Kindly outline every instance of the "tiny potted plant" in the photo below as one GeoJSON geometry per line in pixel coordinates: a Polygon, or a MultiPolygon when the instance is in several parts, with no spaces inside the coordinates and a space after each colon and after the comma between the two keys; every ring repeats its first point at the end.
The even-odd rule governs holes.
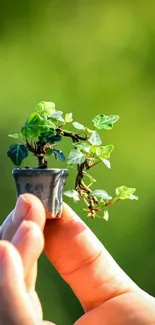
{"type": "Polygon", "coordinates": [[[111,168],[109,157],[114,148],[113,144],[103,145],[99,132],[112,129],[114,124],[118,121],[119,115],[113,115],[107,116],[103,114],[96,115],[92,120],[92,126],[87,127],[73,120],[72,113],[68,113],[63,116],[63,112],[56,110],[54,102],[49,102],[41,101],[36,107],[34,112],[30,115],[21,129],[20,133],[10,134],[9,136],[17,140],[18,143],[10,145],[7,154],[17,168],[13,168],[13,175],[16,183],[17,191],[17,196],[26,192],[31,193],[39,197],[43,204],[47,213],[47,218],[55,218],[61,216],[61,212],[63,200],[63,194],[71,198],[76,202],[81,199],[85,204],[88,217],[92,218],[101,217],[108,221],[108,212],[107,208],[120,200],[131,199],[139,199],[134,194],[136,188],[128,188],[125,186],[121,186],[116,189],[113,199],[104,189],[91,189],[96,182],[91,172],[99,162],[104,164],[107,168],[111,168]],[[73,189],[63,192],[64,185],[69,172],[68,168],[58,168],[52,169],[48,168],[48,159],[51,155],[55,160],[59,159],[64,163],[66,160],[64,153],[60,150],[59,145],[66,137],[71,138],[71,150],[67,158],[67,166],[76,170],[75,180],[73,189]],[[37,165],[34,169],[27,166],[20,168],[23,159],[28,157],[30,151],[37,159],[37,165]]]}

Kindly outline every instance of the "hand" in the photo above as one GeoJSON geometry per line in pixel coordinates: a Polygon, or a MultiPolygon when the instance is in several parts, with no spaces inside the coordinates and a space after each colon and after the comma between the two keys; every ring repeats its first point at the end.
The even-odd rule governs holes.
{"type": "MultiPolygon", "coordinates": [[[[45,251],[50,261],[56,268],[65,281],[69,284],[83,306],[85,313],[76,323],[76,325],[151,325],[155,324],[155,299],[143,291],[123,272],[91,231],[83,222],[65,203],[61,219],[47,220],[44,233],[45,239],[45,251]]],[[[36,262],[43,248],[44,242],[42,231],[45,221],[44,209],[39,200],[31,195],[26,194],[19,199],[17,203],[17,207],[8,217],[0,229],[2,239],[10,240],[12,244],[2,240],[0,243],[0,325],[22,325],[46,324],[42,321],[42,313],[39,300],[35,291],[36,267],[36,262]]],[[[47,325],[53,323],[46,322],[47,325]]]]}

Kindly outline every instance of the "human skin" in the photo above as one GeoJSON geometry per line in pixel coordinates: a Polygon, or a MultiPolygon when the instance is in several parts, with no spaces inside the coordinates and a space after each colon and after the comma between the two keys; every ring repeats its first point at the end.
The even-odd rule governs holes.
{"type": "Polygon", "coordinates": [[[45,212],[40,200],[30,194],[25,194],[19,197],[15,208],[6,219],[0,228],[0,325],[33,325],[54,324],[47,321],[43,321],[43,317],[41,305],[35,289],[35,285],[37,274],[37,261],[44,248],[44,250],[48,258],[58,271],[61,276],[70,286],[79,300],[84,310],[84,315],[76,321],[75,325],[151,325],[155,324],[155,299],[143,291],[124,273],[104,247],[82,220],[64,203],[62,217],[58,219],[45,221],[45,212]]]}

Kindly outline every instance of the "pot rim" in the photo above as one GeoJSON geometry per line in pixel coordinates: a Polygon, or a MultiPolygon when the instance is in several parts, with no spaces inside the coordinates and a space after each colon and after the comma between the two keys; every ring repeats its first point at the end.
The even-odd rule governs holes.
{"type": "Polygon", "coordinates": [[[13,175],[18,174],[46,174],[50,175],[53,174],[57,174],[61,172],[63,172],[63,174],[67,175],[69,174],[69,170],[66,168],[48,168],[44,169],[34,168],[14,168],[12,171],[12,173],[13,175]]]}

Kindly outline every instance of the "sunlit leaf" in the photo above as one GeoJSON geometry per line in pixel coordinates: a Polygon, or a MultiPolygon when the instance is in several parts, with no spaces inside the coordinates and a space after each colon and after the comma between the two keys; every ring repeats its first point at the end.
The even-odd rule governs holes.
{"type": "Polygon", "coordinates": [[[93,120],[92,121],[94,125],[94,127],[100,130],[105,130],[103,129],[107,130],[112,128],[114,123],[119,119],[119,116],[117,115],[113,115],[107,116],[103,114],[102,114],[95,116],[93,120]]]}
{"type": "Polygon", "coordinates": [[[36,137],[40,135],[43,132],[49,131],[52,127],[54,130],[55,126],[50,120],[48,120],[43,118],[37,113],[32,113],[26,122],[23,128],[21,129],[21,133],[26,137],[36,137]]]}
{"type": "Polygon", "coordinates": [[[55,121],[64,122],[64,118],[62,117],[63,113],[62,111],[57,111],[57,110],[53,113],[55,114],[50,115],[49,118],[50,119],[54,122],[55,121]]]}
{"type": "Polygon", "coordinates": [[[94,146],[100,146],[102,143],[101,139],[99,135],[96,131],[93,131],[91,137],[87,140],[94,146]]]}
{"type": "Polygon", "coordinates": [[[79,193],[75,190],[67,190],[69,191],[65,191],[63,194],[68,197],[71,198],[76,202],[80,200],[80,198],[79,193]]]}
{"type": "Polygon", "coordinates": [[[135,200],[133,199],[138,200],[138,197],[132,194],[137,190],[134,188],[129,188],[125,186],[121,186],[121,187],[116,188],[116,196],[121,200],[129,199],[133,200],[135,200]]]}
{"type": "Polygon", "coordinates": [[[65,122],[68,123],[72,122],[73,120],[72,113],[67,113],[65,116],[65,122]]]}
{"type": "Polygon", "coordinates": [[[80,164],[84,162],[86,158],[86,155],[81,152],[82,151],[76,150],[72,150],[69,155],[68,158],[67,164],[71,165],[75,165],[80,164]]]}
{"type": "Polygon", "coordinates": [[[36,109],[37,113],[39,113],[42,117],[43,115],[43,117],[52,115],[55,111],[55,103],[51,102],[42,101],[40,102],[39,102],[35,109],[36,109]]]}
{"type": "Polygon", "coordinates": [[[105,159],[101,159],[101,160],[105,165],[106,167],[110,169],[111,168],[111,164],[109,160],[105,159]]]}
{"type": "Polygon", "coordinates": [[[90,152],[94,154],[96,154],[96,149],[97,151],[98,146],[95,146],[91,145],[90,148],[90,152]]]}
{"type": "Polygon", "coordinates": [[[14,165],[19,166],[20,166],[24,158],[28,157],[28,150],[26,146],[24,145],[23,145],[14,144],[10,146],[7,153],[8,156],[14,164],[14,165]]]}
{"type": "Polygon", "coordinates": [[[107,222],[109,218],[109,214],[107,210],[105,210],[104,213],[103,217],[107,222]]]}
{"type": "Polygon", "coordinates": [[[90,151],[90,145],[86,142],[77,142],[72,144],[78,149],[87,153],[91,152],[90,151]]]}
{"type": "Polygon", "coordinates": [[[96,149],[96,155],[100,158],[104,159],[108,159],[109,158],[112,151],[113,151],[114,147],[113,145],[109,145],[105,146],[101,146],[96,149]]]}
{"type": "Polygon", "coordinates": [[[52,150],[55,155],[62,161],[65,161],[66,159],[62,151],[57,149],[54,149],[52,150]]]}
{"type": "Polygon", "coordinates": [[[24,138],[22,134],[20,133],[16,133],[12,134],[9,134],[8,136],[22,142],[24,142],[24,138]]]}
{"type": "Polygon", "coordinates": [[[85,130],[85,127],[81,124],[77,122],[74,122],[72,123],[74,127],[75,128],[79,130],[85,130]]]}
{"type": "Polygon", "coordinates": [[[88,195],[90,196],[94,196],[101,199],[106,200],[111,200],[112,198],[113,197],[109,196],[107,192],[101,189],[97,189],[93,191],[88,195]]]}

